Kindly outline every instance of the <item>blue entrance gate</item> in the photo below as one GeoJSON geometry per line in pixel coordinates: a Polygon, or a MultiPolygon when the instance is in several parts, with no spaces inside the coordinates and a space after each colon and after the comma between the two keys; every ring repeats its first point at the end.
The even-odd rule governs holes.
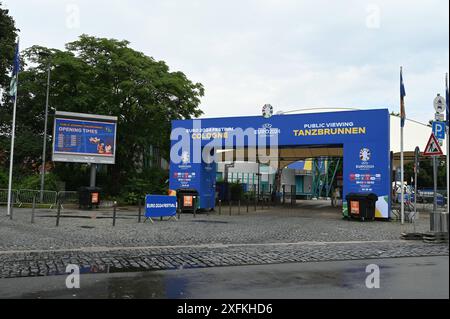
{"type": "MultiPolygon", "coordinates": [[[[215,208],[215,189],[216,167],[214,158],[218,150],[234,150],[266,148],[282,148],[303,146],[326,147],[343,147],[344,160],[343,169],[343,196],[352,193],[375,193],[379,198],[376,207],[376,218],[390,218],[390,128],[389,113],[387,109],[288,115],[277,115],[267,119],[261,116],[187,120],[177,120],[172,122],[170,180],[170,189],[175,191],[181,189],[196,189],[200,198],[199,207],[204,209],[215,208]]],[[[347,213],[347,206],[344,202],[344,213],[347,213]]]]}

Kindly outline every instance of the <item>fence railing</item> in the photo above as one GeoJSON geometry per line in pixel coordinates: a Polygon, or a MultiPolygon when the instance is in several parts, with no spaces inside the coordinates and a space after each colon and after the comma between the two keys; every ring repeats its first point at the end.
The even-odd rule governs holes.
{"type": "MultiPolygon", "coordinates": [[[[0,204],[7,204],[8,202],[8,190],[4,189],[0,189],[0,204]]],[[[18,200],[18,196],[17,195],[18,191],[16,190],[12,190],[12,196],[14,201],[14,205],[18,205],[19,204],[18,200]]]]}
{"type": "MultiPolygon", "coordinates": [[[[12,194],[15,206],[22,207],[25,205],[32,205],[34,197],[36,199],[36,203],[42,205],[49,206],[50,209],[55,208],[57,205],[58,199],[60,199],[62,203],[69,204],[71,203],[76,204],[78,203],[78,192],[74,191],[63,191],[59,192],[53,191],[48,191],[30,190],[24,189],[22,190],[12,190],[12,194]]],[[[8,190],[4,189],[0,189],[0,204],[3,205],[7,204],[8,200],[8,190]]]]}
{"type": "Polygon", "coordinates": [[[33,204],[33,198],[36,198],[36,203],[43,205],[47,205],[51,208],[55,207],[57,202],[58,192],[54,191],[49,191],[29,190],[18,190],[17,195],[19,204],[19,208],[25,204],[33,204]]]}
{"type": "Polygon", "coordinates": [[[64,203],[69,204],[67,203],[74,204],[78,204],[79,197],[78,192],[74,191],[62,191],[58,193],[58,197],[61,202],[64,203]]]}

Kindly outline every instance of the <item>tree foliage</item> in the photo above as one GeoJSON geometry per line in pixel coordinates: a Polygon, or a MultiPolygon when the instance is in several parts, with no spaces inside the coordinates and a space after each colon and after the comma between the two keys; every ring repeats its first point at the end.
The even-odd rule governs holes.
{"type": "Polygon", "coordinates": [[[6,88],[9,84],[10,79],[9,77],[9,73],[11,69],[14,53],[15,44],[18,30],[16,29],[14,20],[9,14],[9,10],[3,9],[0,1],[0,87],[6,88]]]}
{"type": "MultiPolygon", "coordinates": [[[[78,40],[67,44],[65,50],[51,49],[35,45],[21,53],[24,60],[24,70],[20,73],[17,110],[17,142],[15,162],[25,172],[36,170],[36,163],[41,161],[41,148],[43,136],[45,96],[46,91],[47,67],[51,65],[50,105],[52,115],[55,110],[74,112],[118,116],[118,122],[116,165],[108,166],[106,175],[110,179],[105,181],[112,193],[118,193],[122,185],[132,178],[139,177],[140,165],[148,154],[151,146],[159,148],[164,158],[169,156],[171,120],[197,117],[203,114],[199,108],[200,99],[204,94],[203,86],[199,83],[193,83],[181,72],[171,72],[165,62],[156,60],[129,47],[129,42],[82,35],[78,40]]],[[[12,110],[12,102],[4,95],[7,111],[0,114],[0,148],[9,145],[9,138],[5,138],[9,133],[12,110]]],[[[57,163],[54,171],[62,176],[77,172],[84,174],[79,164],[63,164],[57,163]]],[[[48,155],[51,151],[52,122],[50,117],[48,149],[48,155]]]]}
{"type": "MultiPolygon", "coordinates": [[[[433,173],[433,165],[431,157],[429,160],[420,160],[420,167],[417,180],[418,184],[418,188],[433,188],[434,184],[433,173]]],[[[437,184],[439,189],[445,189],[447,184],[446,177],[446,161],[438,161],[438,165],[437,167],[438,171],[438,175],[437,184]]],[[[414,163],[409,163],[405,165],[405,180],[409,183],[414,177],[414,163]]]]}

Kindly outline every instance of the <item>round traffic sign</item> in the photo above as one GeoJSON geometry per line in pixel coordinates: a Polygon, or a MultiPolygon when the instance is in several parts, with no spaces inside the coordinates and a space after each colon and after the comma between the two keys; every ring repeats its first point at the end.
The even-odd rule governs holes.
{"type": "Polygon", "coordinates": [[[445,111],[446,107],[446,102],[444,98],[441,96],[439,95],[435,98],[434,103],[434,107],[437,113],[443,113],[445,111]]]}

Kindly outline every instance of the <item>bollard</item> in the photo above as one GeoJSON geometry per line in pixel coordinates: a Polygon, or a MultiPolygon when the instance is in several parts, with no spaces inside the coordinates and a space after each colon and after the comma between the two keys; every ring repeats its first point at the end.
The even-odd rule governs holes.
{"type": "Polygon", "coordinates": [[[246,212],[249,213],[249,200],[247,197],[246,202],[246,212]]]}
{"type": "Polygon", "coordinates": [[[221,215],[222,207],[222,202],[223,201],[219,200],[219,215],[221,215]]]}
{"type": "Polygon", "coordinates": [[[241,211],[241,200],[239,200],[238,203],[238,215],[240,215],[241,211]]]}
{"type": "Polygon", "coordinates": [[[138,201],[138,207],[139,205],[138,212],[138,223],[141,223],[142,207],[142,204],[141,206],[142,202],[140,198],[138,201]]]}
{"type": "Polygon", "coordinates": [[[257,198],[255,195],[254,202],[254,210],[256,213],[257,209],[257,198]]]}
{"type": "Polygon", "coordinates": [[[61,202],[58,198],[57,209],[57,214],[56,223],[56,227],[60,227],[59,226],[61,211],[61,202]]]}
{"type": "Polygon", "coordinates": [[[33,196],[32,209],[31,220],[31,224],[34,224],[35,222],[35,216],[36,200],[36,196],[37,195],[33,196]]]}
{"type": "Polygon", "coordinates": [[[232,214],[231,201],[228,202],[229,206],[229,216],[233,215],[232,214]]]}
{"type": "Polygon", "coordinates": [[[14,208],[15,198],[14,193],[11,193],[11,199],[10,214],[10,220],[13,220],[13,216],[14,208]]]}
{"type": "Polygon", "coordinates": [[[117,206],[117,202],[114,202],[113,207],[113,226],[114,228],[116,224],[116,220],[117,206]]]}

